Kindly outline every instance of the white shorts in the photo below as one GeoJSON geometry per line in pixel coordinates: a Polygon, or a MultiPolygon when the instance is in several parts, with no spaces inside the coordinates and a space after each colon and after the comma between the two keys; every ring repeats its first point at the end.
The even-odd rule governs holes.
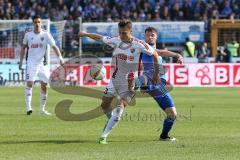
{"type": "Polygon", "coordinates": [[[29,62],[26,66],[26,81],[35,81],[38,76],[39,80],[45,83],[48,83],[49,82],[50,74],[50,70],[48,65],[38,64],[29,64],[29,62]]]}
{"type": "Polygon", "coordinates": [[[109,83],[105,89],[104,94],[105,97],[115,97],[120,98],[128,102],[129,104],[130,102],[133,98],[135,95],[135,91],[130,91],[128,90],[124,87],[118,87],[113,85],[112,78],[109,83]]]}

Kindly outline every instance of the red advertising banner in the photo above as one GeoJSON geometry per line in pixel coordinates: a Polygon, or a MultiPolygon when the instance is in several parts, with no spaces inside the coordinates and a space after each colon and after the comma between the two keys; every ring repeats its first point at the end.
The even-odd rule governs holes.
{"type": "MultiPolygon", "coordinates": [[[[224,64],[226,63],[218,64],[206,64],[186,64],[182,65],[176,64],[168,64],[164,65],[164,69],[166,77],[166,80],[174,86],[181,87],[221,87],[236,86],[240,86],[240,64],[224,64]]],[[[99,81],[93,80],[89,75],[88,71],[91,66],[68,66],[65,68],[67,77],[67,80],[77,81],[77,84],[84,86],[105,86],[109,83],[111,75],[111,65],[103,65],[106,69],[106,75],[104,79],[99,81]]]]}
{"type": "MultiPolygon", "coordinates": [[[[223,63],[218,63],[216,64],[212,63],[208,64],[203,63],[201,64],[186,64],[182,65],[176,64],[165,64],[164,68],[166,80],[171,84],[176,87],[240,87],[240,64],[236,63],[231,64],[223,63]]],[[[110,82],[111,72],[111,68],[110,64],[104,65],[106,71],[106,75],[104,79],[98,81],[94,80],[90,77],[88,72],[90,67],[86,65],[81,67],[79,64],[68,64],[63,67],[58,67],[58,65],[51,65],[51,81],[62,81],[66,82],[66,85],[95,86],[106,86],[110,82]]],[[[0,66],[0,86],[22,85],[24,83],[19,83],[25,81],[25,70],[19,71],[17,64],[13,64],[9,65],[5,64],[0,66]]]]}

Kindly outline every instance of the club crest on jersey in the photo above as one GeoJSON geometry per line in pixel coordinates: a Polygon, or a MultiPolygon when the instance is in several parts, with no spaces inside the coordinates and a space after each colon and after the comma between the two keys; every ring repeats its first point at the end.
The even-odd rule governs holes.
{"type": "Polygon", "coordinates": [[[136,51],[134,50],[136,49],[132,48],[130,49],[131,53],[134,53],[136,51]]]}
{"type": "Polygon", "coordinates": [[[45,40],[44,39],[44,37],[41,37],[41,41],[45,40]]]}

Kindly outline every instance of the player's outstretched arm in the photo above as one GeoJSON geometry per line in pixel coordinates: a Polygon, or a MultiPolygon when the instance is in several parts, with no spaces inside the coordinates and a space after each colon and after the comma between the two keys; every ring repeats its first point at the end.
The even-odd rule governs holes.
{"type": "Polygon", "coordinates": [[[25,55],[25,50],[27,47],[27,45],[23,45],[20,52],[20,59],[19,66],[19,70],[22,70],[22,67],[23,59],[25,55]]]}
{"type": "Polygon", "coordinates": [[[65,63],[63,58],[59,49],[56,45],[53,45],[52,47],[55,53],[59,58],[61,66],[62,65],[63,67],[64,63],[65,63]]]}
{"type": "Polygon", "coordinates": [[[90,33],[83,31],[79,33],[79,37],[88,37],[97,41],[102,41],[103,37],[102,35],[94,33],[90,33]]]}
{"type": "Polygon", "coordinates": [[[159,56],[166,57],[176,57],[177,58],[177,62],[181,64],[183,63],[183,59],[182,55],[179,54],[175,52],[173,52],[166,50],[162,50],[156,49],[156,53],[157,52],[159,56]]]}
{"type": "Polygon", "coordinates": [[[160,79],[158,78],[160,77],[159,74],[160,70],[159,72],[160,65],[158,59],[158,54],[155,50],[153,54],[152,57],[153,55],[154,65],[154,71],[153,80],[155,84],[159,83],[160,79]]]}

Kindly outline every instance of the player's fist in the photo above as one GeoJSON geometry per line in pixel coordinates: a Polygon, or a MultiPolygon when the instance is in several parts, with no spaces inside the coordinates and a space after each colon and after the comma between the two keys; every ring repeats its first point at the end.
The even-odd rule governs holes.
{"type": "Polygon", "coordinates": [[[61,59],[60,60],[60,64],[62,67],[65,63],[65,62],[63,58],[61,59]]]}
{"type": "Polygon", "coordinates": [[[79,37],[83,37],[87,35],[87,32],[83,31],[82,31],[80,32],[79,33],[79,37]]]}
{"type": "Polygon", "coordinates": [[[182,55],[178,54],[177,59],[177,63],[182,64],[183,64],[184,60],[183,62],[183,58],[182,55]]]}

